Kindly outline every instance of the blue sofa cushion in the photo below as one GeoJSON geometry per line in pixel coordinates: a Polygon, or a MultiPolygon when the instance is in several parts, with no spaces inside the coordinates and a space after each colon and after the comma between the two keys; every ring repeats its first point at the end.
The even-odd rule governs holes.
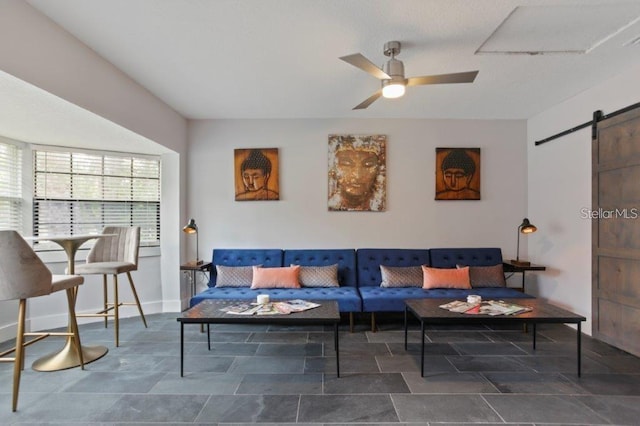
{"type": "Polygon", "coordinates": [[[404,311],[405,306],[404,299],[437,298],[442,298],[454,300],[466,300],[467,295],[474,294],[480,295],[485,300],[492,300],[514,298],[534,298],[514,288],[501,287],[468,289],[431,289],[427,290],[420,288],[411,287],[399,288],[389,288],[373,287],[360,287],[359,290],[362,298],[363,312],[397,312],[404,311]]]}
{"type": "Polygon", "coordinates": [[[292,264],[304,266],[328,266],[338,264],[338,279],[340,286],[352,287],[356,288],[356,253],[354,249],[286,249],[284,252],[284,266],[288,266],[292,264]]]}
{"type": "Polygon", "coordinates": [[[209,288],[202,292],[195,295],[190,302],[190,306],[194,306],[204,300],[209,299],[229,299],[248,300],[255,301],[258,294],[268,294],[271,300],[289,300],[293,299],[316,300],[337,300],[340,312],[360,312],[362,308],[360,296],[356,287],[346,287],[320,288],[280,289],[263,289],[253,290],[249,288],[235,288],[229,287],[215,288],[209,288]]]}
{"type": "Polygon", "coordinates": [[[490,266],[502,264],[502,256],[500,248],[438,248],[434,249],[430,249],[430,261],[432,267],[441,268],[456,268],[456,265],[473,266],[490,266]]]}
{"type": "Polygon", "coordinates": [[[282,266],[283,255],[282,250],[278,249],[213,249],[212,262],[213,266],[210,274],[209,287],[215,287],[217,278],[215,265],[234,266],[244,266],[261,265],[264,267],[278,267],[282,266]]]}
{"type": "Polygon", "coordinates": [[[429,249],[392,249],[370,248],[368,249],[358,249],[357,254],[358,284],[359,288],[366,287],[379,287],[382,281],[380,265],[396,267],[401,267],[430,265],[429,249]]]}

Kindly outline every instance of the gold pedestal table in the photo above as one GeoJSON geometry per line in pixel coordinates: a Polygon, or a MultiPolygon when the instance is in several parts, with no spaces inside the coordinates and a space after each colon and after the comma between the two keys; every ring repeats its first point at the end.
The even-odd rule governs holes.
{"type": "MultiPolygon", "coordinates": [[[[39,371],[56,371],[80,366],[80,358],[72,336],[68,336],[63,348],[57,352],[42,357],[36,360],[32,365],[33,369],[39,371]]],[[[60,236],[34,237],[29,239],[35,241],[51,241],[61,246],[64,250],[68,259],[67,274],[74,275],[74,263],[75,255],[80,246],[89,240],[116,236],[113,234],[88,234],[86,235],[60,236]]],[[[108,352],[108,348],[104,346],[81,346],[84,364],[94,361],[102,357],[108,352]]],[[[74,292],[74,305],[76,299],[77,291],[77,286],[74,292]]],[[[69,321],[69,328],[72,321],[69,321]]]]}

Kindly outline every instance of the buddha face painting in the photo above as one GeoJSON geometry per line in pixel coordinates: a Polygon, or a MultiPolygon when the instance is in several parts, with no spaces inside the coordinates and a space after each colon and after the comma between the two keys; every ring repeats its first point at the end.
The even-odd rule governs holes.
{"type": "Polygon", "coordinates": [[[328,205],[330,211],[384,211],[386,194],[385,157],[385,148],[386,136],[348,135],[329,135],[329,199],[328,205]]]}
{"type": "Polygon", "coordinates": [[[480,148],[436,148],[436,200],[480,200],[480,148]]]}

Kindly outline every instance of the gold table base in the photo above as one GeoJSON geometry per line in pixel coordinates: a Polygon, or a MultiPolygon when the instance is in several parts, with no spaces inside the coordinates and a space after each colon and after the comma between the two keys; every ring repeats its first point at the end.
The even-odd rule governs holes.
{"type": "MultiPolygon", "coordinates": [[[[69,336],[66,341],[65,346],[59,351],[55,353],[47,355],[35,361],[32,365],[33,369],[39,371],[56,371],[80,366],[80,360],[75,345],[73,336],[69,336]]],[[[32,239],[36,241],[49,240],[61,246],[67,255],[68,266],[66,271],[70,275],[74,275],[74,261],[75,255],[80,246],[89,240],[116,236],[118,234],[86,234],[88,235],[54,236],[39,237],[32,239]]],[[[109,350],[104,346],[81,346],[84,364],[87,364],[100,358],[106,354],[109,350]]],[[[71,326],[66,329],[71,333],[71,326]]],[[[77,286],[73,294],[77,293],[77,286]]]]}
{"type": "MultiPolygon", "coordinates": [[[[32,368],[37,371],[56,371],[80,366],[80,360],[72,337],[67,339],[65,346],[60,351],[41,357],[32,364],[32,368]]],[[[82,346],[83,360],[85,365],[102,357],[108,352],[108,348],[104,346],[82,346]]]]}

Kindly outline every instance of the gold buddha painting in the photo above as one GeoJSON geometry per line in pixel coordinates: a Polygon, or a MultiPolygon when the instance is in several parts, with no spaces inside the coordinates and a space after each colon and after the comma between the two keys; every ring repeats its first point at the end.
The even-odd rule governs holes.
{"type": "Polygon", "coordinates": [[[436,171],[435,200],[480,200],[480,148],[436,148],[436,171]]]}
{"type": "Polygon", "coordinates": [[[234,149],[235,201],[248,201],[279,200],[279,175],[278,152],[278,148],[261,148],[257,149],[234,149]]]}
{"type": "Polygon", "coordinates": [[[328,141],[329,147],[328,170],[328,207],[329,211],[369,211],[376,212],[385,211],[386,205],[386,135],[329,135],[328,141]]]}

